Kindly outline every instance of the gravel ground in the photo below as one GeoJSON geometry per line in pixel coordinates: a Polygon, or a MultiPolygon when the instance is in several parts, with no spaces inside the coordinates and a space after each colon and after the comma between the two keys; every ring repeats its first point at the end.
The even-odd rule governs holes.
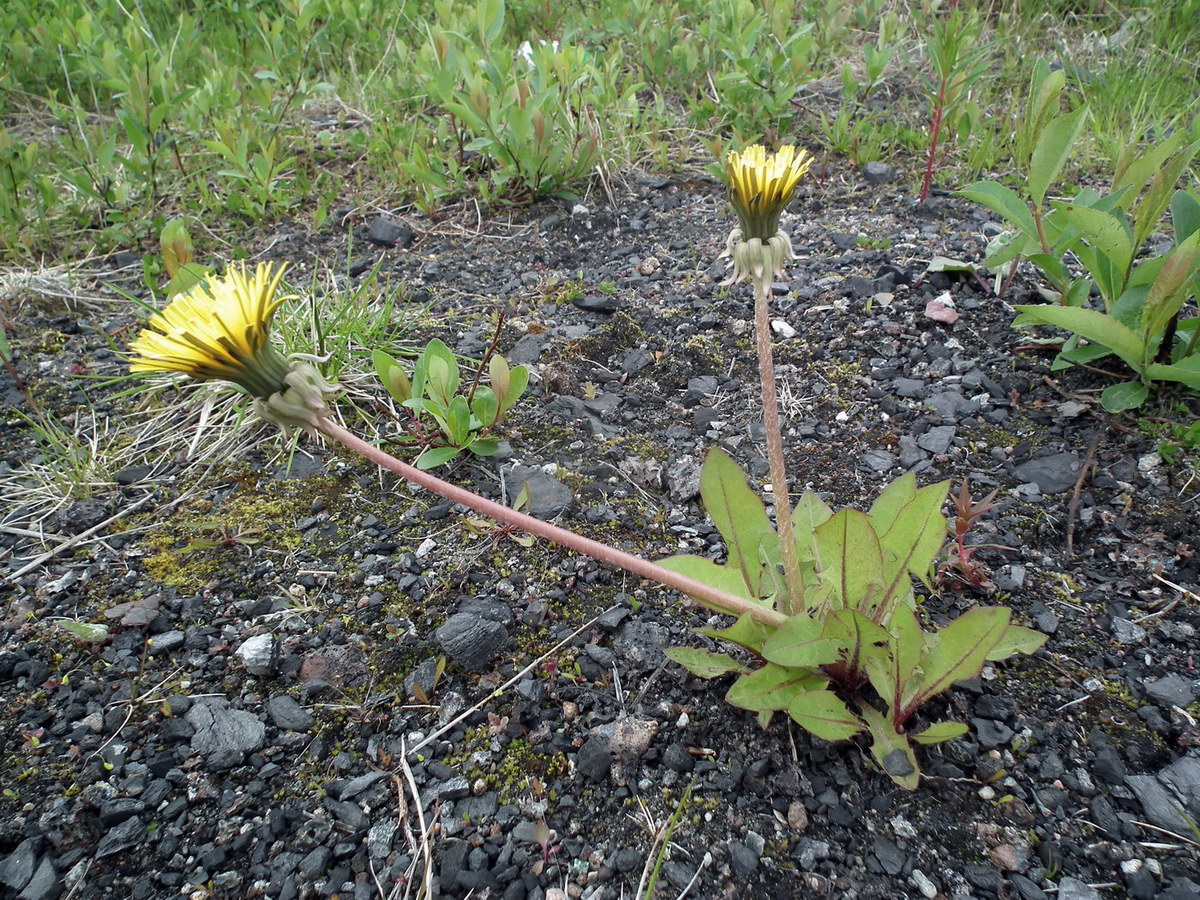
{"type": "MultiPolygon", "coordinates": [[[[909,795],[871,766],[865,743],[825,744],[778,720],[766,731],[722,699],[726,684],[694,679],[662,656],[668,645],[703,645],[693,629],[719,620],[673,594],[539,543],[527,547],[483,524],[463,529],[464,513],[331,448],[305,442],[289,461],[274,439],[200,467],[187,432],[150,466],[136,461],[41,524],[56,538],[32,540],[30,508],[5,501],[1,698],[0,893],[19,898],[330,897],[620,898],[648,888],[661,897],[1200,898],[1200,766],[1196,453],[1165,465],[1156,453],[1155,417],[1196,420],[1197,398],[1165,391],[1141,417],[1108,418],[1098,406],[1102,374],[1049,371],[1050,356],[1008,326],[1032,283],[996,298],[978,276],[926,270],[935,255],[976,262],[996,225],[972,206],[943,196],[920,209],[878,168],[806,185],[785,221],[800,257],[774,292],[776,348],[793,487],[817,490],[833,505],[866,505],[886,482],[910,470],[924,483],[968,476],[976,498],[997,487],[999,504],[971,535],[990,577],[978,590],[947,574],[923,608],[943,620],[979,603],[1002,603],[1051,639],[1036,656],[993,665],[934,704],[971,727],[968,736],[923,753],[924,785],[909,795]],[[57,626],[62,617],[110,626],[106,641],[84,643],[57,626]],[[31,568],[41,551],[125,512],[69,549],[31,568]]],[[[455,463],[446,477],[509,502],[526,483],[533,513],[646,554],[721,553],[720,538],[698,503],[698,468],[705,449],[720,445],[748,470],[757,489],[765,478],[747,288],[723,289],[720,249],[731,221],[718,185],[645,176],[627,184],[614,204],[596,197],[456,224],[338,212],[346,228],[311,234],[298,225],[247,237],[251,257],[292,261],[295,284],[321,263],[344,273],[347,289],[370,274],[409,286],[413,340],[439,336],[460,353],[478,356],[491,340],[495,308],[507,309],[500,350],[535,373],[497,459],[455,463]]],[[[11,299],[17,370],[47,406],[69,409],[85,397],[100,417],[122,418],[138,405],[78,376],[115,374],[135,311],[127,306],[79,307],[31,286],[11,299]]],[[[18,475],[37,463],[22,394],[2,375],[4,471],[18,475]]],[[[86,290],[103,296],[135,257],[120,253],[86,290]]]]}

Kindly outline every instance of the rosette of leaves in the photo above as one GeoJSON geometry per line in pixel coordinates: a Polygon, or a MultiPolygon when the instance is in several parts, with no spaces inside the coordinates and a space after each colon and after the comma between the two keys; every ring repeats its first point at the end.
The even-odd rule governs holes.
{"type": "Polygon", "coordinates": [[[493,354],[487,361],[489,384],[483,384],[476,376],[466,394],[458,392],[462,382],[457,358],[441,340],[432,339],[417,358],[411,380],[402,365],[384,351],[374,350],[373,359],[380,380],[396,402],[410,411],[414,434],[408,439],[425,441],[427,445],[415,462],[417,468],[427,470],[446,463],[465,450],[482,457],[494,455],[498,449],[498,441],[489,434],[522,395],[527,387],[529,374],[525,366],[510,367],[502,355],[493,354]],[[421,423],[431,418],[437,427],[434,435],[427,434],[421,423]]]}
{"type": "MultiPolygon", "coordinates": [[[[985,663],[1037,650],[1047,636],[1012,623],[1009,608],[975,608],[940,628],[926,630],[919,621],[913,578],[930,585],[934,563],[946,540],[949,525],[942,512],[948,482],[918,488],[911,473],[886,486],[867,513],[847,508],[835,512],[812,492],[800,496],[793,513],[796,546],[804,578],[804,597],[792,604],[799,612],[775,627],[743,614],[730,628],[701,630],[699,634],[739,646],[753,655],[750,663],[725,653],[693,648],[671,648],[667,656],[701,678],[738,675],[725,697],[732,705],[756,712],[762,726],[782,711],[816,737],[838,742],[867,731],[874,759],[897,784],[915,791],[921,775],[912,744],[937,744],[966,733],[966,724],[950,721],[936,722],[911,732],[912,717],[930,700],[960,681],[977,676],[985,663]]],[[[778,611],[784,585],[779,566],[779,538],[760,499],[749,489],[743,473],[725,453],[713,449],[701,470],[701,494],[708,512],[728,546],[724,564],[692,554],[665,559],[661,565],[778,611]]]]}

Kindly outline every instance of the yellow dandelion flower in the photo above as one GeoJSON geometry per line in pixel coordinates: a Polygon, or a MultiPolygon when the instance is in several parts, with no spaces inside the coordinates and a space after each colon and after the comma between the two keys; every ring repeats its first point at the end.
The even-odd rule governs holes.
{"type": "Polygon", "coordinates": [[[776,154],[767,154],[763,146],[757,144],[747,147],[741,154],[730,150],[725,165],[730,199],[739,220],[743,240],[757,238],[765,243],[778,233],[781,214],[792,198],[797,184],[811,167],[812,157],[803,149],[797,150],[794,146],[784,145],[776,154]]]}
{"type": "Polygon", "coordinates": [[[250,276],[242,267],[230,267],[223,276],[214,276],[177,297],[162,310],[151,316],[146,327],[132,344],[131,372],[178,372],[200,380],[214,379],[232,381],[260,400],[286,389],[285,380],[293,368],[270,344],[270,323],[277,308],[292,296],[276,296],[285,268],[260,263],[250,276]]]}

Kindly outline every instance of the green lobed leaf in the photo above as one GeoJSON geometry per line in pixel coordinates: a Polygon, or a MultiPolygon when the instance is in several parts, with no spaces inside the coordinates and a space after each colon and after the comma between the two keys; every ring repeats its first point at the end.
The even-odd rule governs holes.
{"type": "Polygon", "coordinates": [[[1089,341],[1109,348],[1133,368],[1140,367],[1142,350],[1141,338],[1134,331],[1107,314],[1094,310],[1075,307],[1064,307],[1052,305],[1028,305],[1014,307],[1022,314],[1018,321],[1022,325],[1033,323],[1054,325],[1076,333],[1089,341]]]}
{"type": "Polygon", "coordinates": [[[1185,384],[1193,388],[1200,389],[1200,354],[1194,354],[1179,360],[1172,364],[1161,364],[1153,363],[1146,367],[1146,376],[1157,381],[1171,381],[1185,384]]]}
{"type": "Polygon", "coordinates": [[[899,717],[901,722],[931,698],[945,691],[954,683],[978,675],[991,652],[1005,635],[1012,612],[1004,607],[978,607],[966,613],[937,632],[934,641],[928,641],[921,659],[922,679],[904,691],[899,717]]]}
{"type": "Polygon", "coordinates": [[[733,625],[723,629],[712,629],[706,628],[698,629],[697,633],[719,640],[729,641],[760,655],[763,646],[770,635],[773,629],[751,617],[750,613],[744,613],[733,625]]]}
{"type": "Polygon", "coordinates": [[[728,565],[735,570],[740,570],[751,595],[757,597],[762,595],[762,567],[760,563],[760,548],[764,539],[775,533],[762,502],[747,485],[745,475],[729,456],[719,449],[713,448],[707,455],[701,470],[701,493],[706,511],[726,542],[728,554],[728,565]]]}
{"type": "Polygon", "coordinates": [[[1082,106],[1072,112],[1048,121],[1038,137],[1030,157],[1027,179],[1027,187],[1032,200],[1038,207],[1044,201],[1048,188],[1058,177],[1083,126],[1087,112],[1087,106],[1082,106]]]}
{"type": "Polygon", "coordinates": [[[780,711],[788,709],[795,698],[811,691],[823,688],[828,681],[823,676],[804,670],[793,669],[768,663],[762,668],[739,677],[730,688],[725,697],[726,701],[737,707],[753,711],[780,711]]]}
{"type": "Polygon", "coordinates": [[[880,587],[883,583],[883,556],[879,541],[868,514],[852,509],[844,509],[814,530],[818,559],[818,569],[823,580],[835,587],[835,606],[858,608],[865,612],[880,593],[880,587]]]}
{"type": "Polygon", "coordinates": [[[1048,635],[1042,633],[1024,626],[1010,624],[1005,631],[997,644],[988,654],[987,659],[991,661],[1001,661],[1019,653],[1027,655],[1031,654],[1042,647],[1048,640],[1048,635]]]}
{"type": "Polygon", "coordinates": [[[1159,225],[1159,220],[1169,204],[1176,185],[1188,169],[1200,148],[1200,140],[1185,147],[1158,169],[1145,193],[1135,208],[1134,215],[1136,226],[1134,238],[1138,248],[1146,239],[1159,225]]]}
{"type": "Polygon", "coordinates": [[[833,516],[833,510],[813,492],[806,492],[798,498],[792,511],[792,522],[798,558],[805,561],[816,560],[817,554],[813,531],[833,516]]]}
{"type": "MultiPolygon", "coordinates": [[[[1143,333],[1149,341],[1165,329],[1169,321],[1177,315],[1192,290],[1190,283],[1200,264],[1200,232],[1195,232],[1166,255],[1158,274],[1150,288],[1143,310],[1142,327],[1143,333]]],[[[1149,350],[1152,354],[1156,346],[1150,346],[1149,350]]]]}
{"type": "Polygon", "coordinates": [[[1100,398],[1102,407],[1108,412],[1117,413],[1140,407],[1148,399],[1149,387],[1141,381],[1129,381],[1107,387],[1102,393],[1100,398]]]}
{"type": "Polygon", "coordinates": [[[733,672],[746,673],[746,667],[727,655],[698,648],[672,647],[663,651],[668,658],[687,669],[692,674],[705,679],[711,679],[733,672]]]}
{"type": "Polygon", "coordinates": [[[883,700],[891,707],[898,706],[904,690],[916,676],[918,665],[925,646],[925,635],[912,609],[906,606],[897,606],[888,625],[890,636],[883,653],[869,653],[866,662],[866,670],[872,685],[883,700]]]}
{"type": "Polygon", "coordinates": [[[919,489],[898,509],[885,526],[876,521],[875,506],[872,507],[871,518],[880,536],[880,542],[884,555],[884,581],[885,599],[889,599],[898,591],[911,595],[908,575],[916,576],[929,586],[934,561],[946,540],[948,524],[942,510],[949,485],[947,480],[919,489]]]}
{"type": "Polygon", "coordinates": [[[706,558],[694,555],[679,555],[658,561],[658,565],[669,570],[694,579],[710,586],[749,600],[756,600],[750,594],[740,570],[726,565],[720,565],[706,558]]]}
{"type": "Polygon", "coordinates": [[[898,732],[889,718],[884,716],[868,703],[860,703],[859,709],[872,737],[871,753],[880,767],[898,785],[909,791],[916,791],[920,780],[920,770],[912,746],[906,737],[898,732]]]}
{"type": "Polygon", "coordinates": [[[955,193],[969,200],[979,203],[1002,217],[1006,222],[1017,227],[1024,236],[1036,238],[1037,230],[1034,218],[1029,208],[1013,190],[996,182],[988,181],[979,181],[955,193]]]}
{"type": "Polygon", "coordinates": [[[837,643],[823,634],[822,624],[808,615],[801,614],[792,617],[785,623],[774,630],[763,646],[762,655],[768,661],[782,666],[814,668],[824,664],[834,662],[838,657],[837,643]]]}
{"type": "Polygon", "coordinates": [[[935,723],[918,733],[910,735],[910,739],[918,744],[927,745],[942,743],[961,736],[967,733],[969,729],[966,724],[952,721],[935,723]]]}
{"type": "Polygon", "coordinates": [[[826,690],[811,690],[794,697],[786,710],[794,721],[815,736],[830,741],[848,740],[863,729],[863,723],[834,692],[826,690]]]}
{"type": "Polygon", "coordinates": [[[839,649],[839,657],[848,677],[853,677],[865,672],[869,673],[869,666],[877,663],[878,659],[885,656],[892,637],[887,631],[856,610],[850,609],[837,609],[827,615],[824,624],[824,635],[833,641],[839,649]]]}

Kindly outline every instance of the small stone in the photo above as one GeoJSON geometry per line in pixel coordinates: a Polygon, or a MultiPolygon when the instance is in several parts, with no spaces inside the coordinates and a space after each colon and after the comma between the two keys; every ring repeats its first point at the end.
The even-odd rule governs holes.
{"type": "Polygon", "coordinates": [[[33,876],[37,866],[39,839],[27,838],[18,844],[16,848],[0,862],[0,882],[10,888],[15,892],[22,890],[33,876]]]}
{"type": "Polygon", "coordinates": [[[516,466],[504,474],[505,487],[510,497],[517,497],[524,490],[528,499],[527,512],[537,518],[546,519],[553,519],[574,507],[575,503],[571,490],[556,478],[539,467],[529,466],[516,466]]]}
{"type": "Polygon", "coordinates": [[[44,857],[28,883],[18,896],[18,900],[54,900],[60,896],[63,888],[63,883],[53,863],[49,857],[44,857]]]}
{"type": "Polygon", "coordinates": [[[771,321],[771,329],[779,339],[786,340],[796,337],[797,330],[783,319],[775,319],[771,321]]]}
{"type": "Polygon", "coordinates": [[[1032,459],[1015,467],[1014,474],[1022,483],[1034,483],[1042,493],[1064,492],[1074,488],[1079,474],[1080,460],[1075,453],[1060,453],[1032,459]]]}
{"type": "Polygon", "coordinates": [[[151,636],[147,642],[148,650],[153,654],[170,652],[184,645],[185,633],[179,630],[170,630],[159,634],[151,636]]]}
{"type": "Polygon", "coordinates": [[[1059,882],[1058,887],[1057,900],[1102,900],[1100,893],[1084,882],[1069,876],[1065,876],[1059,882]]]}
{"type": "Polygon", "coordinates": [[[868,450],[862,456],[860,460],[862,465],[866,470],[878,473],[882,473],[892,468],[896,461],[896,456],[889,452],[881,450],[868,450]]]}
{"type": "Polygon", "coordinates": [[[265,724],[250,712],[229,708],[228,701],[218,698],[203,698],[190,707],[184,719],[196,730],[191,739],[191,745],[194,750],[221,758],[222,762],[231,765],[238,764],[245,753],[255,751],[263,745],[265,736],[265,724]]]}
{"type": "Polygon", "coordinates": [[[575,761],[577,770],[593,781],[600,782],[607,780],[610,776],[612,759],[609,750],[609,739],[606,735],[597,734],[589,738],[578,750],[575,761]]]}
{"type": "Polygon", "coordinates": [[[369,242],[386,247],[407,247],[412,241],[415,233],[406,225],[383,218],[375,218],[368,227],[366,238],[369,242]]]}
{"type": "Polygon", "coordinates": [[[132,817],[108,831],[96,846],[95,855],[97,859],[115,855],[131,848],[143,840],[146,834],[146,824],[138,817],[132,817]]]}
{"type": "Polygon", "coordinates": [[[621,308],[622,303],[616,294],[585,294],[571,298],[571,303],[577,308],[585,312],[608,313],[614,313],[621,308]]]}
{"type": "Polygon", "coordinates": [[[809,824],[809,819],[807,810],[803,802],[798,800],[794,800],[788,805],[787,816],[787,821],[790,828],[797,834],[803,833],[807,828],[809,824]]]}
{"type": "Polygon", "coordinates": [[[986,749],[991,749],[1007,745],[1014,735],[1014,731],[1003,723],[983,718],[972,718],[971,722],[975,728],[980,745],[986,749]]]}
{"type": "Polygon", "coordinates": [[[450,617],[436,632],[437,642],[452,660],[468,670],[479,672],[486,671],[491,665],[493,659],[508,642],[509,634],[505,626],[498,622],[461,612],[450,617]]]}
{"type": "Polygon", "coordinates": [[[752,876],[759,866],[760,856],[743,843],[736,841],[730,841],[727,846],[731,866],[735,874],[744,878],[752,876]]]}
{"type": "Polygon", "coordinates": [[[267,713],[276,727],[288,731],[305,732],[312,728],[315,723],[314,718],[302,708],[299,702],[289,695],[276,695],[269,698],[266,704],[267,713]]]}
{"type": "Polygon", "coordinates": [[[1161,706],[1168,707],[1176,706],[1185,707],[1195,699],[1192,684],[1177,674],[1171,674],[1146,685],[1145,689],[1148,696],[1161,706]]]}
{"type": "Polygon", "coordinates": [[[256,676],[263,677],[271,675],[275,671],[276,647],[276,641],[272,634],[267,633],[254,636],[249,638],[238,647],[235,652],[249,673],[256,676]]]}
{"type": "Polygon", "coordinates": [[[939,889],[936,883],[927,876],[919,869],[914,868],[910,875],[910,882],[920,891],[923,896],[932,900],[939,895],[939,889]]]}
{"type": "Polygon", "coordinates": [[[865,164],[862,169],[863,175],[868,183],[879,185],[887,183],[893,180],[895,176],[895,171],[894,167],[886,163],[877,161],[870,161],[865,164]]]}
{"type": "Polygon", "coordinates": [[[945,453],[950,447],[956,433],[956,426],[934,426],[923,434],[917,437],[916,443],[922,449],[935,454],[945,453]]]}
{"type": "Polygon", "coordinates": [[[1130,620],[1118,617],[1114,617],[1111,621],[1111,625],[1114,637],[1119,644],[1136,644],[1146,640],[1146,630],[1130,620]]]}

